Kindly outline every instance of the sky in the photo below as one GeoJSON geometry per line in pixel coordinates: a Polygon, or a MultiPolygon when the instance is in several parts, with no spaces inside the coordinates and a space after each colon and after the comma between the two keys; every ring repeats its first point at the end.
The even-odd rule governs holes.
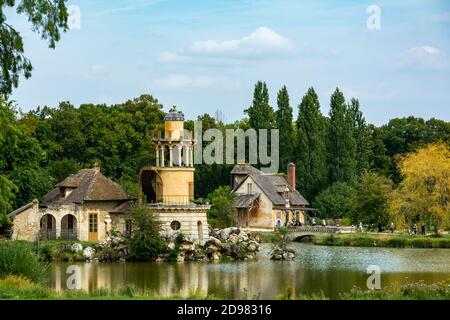
{"type": "Polygon", "coordinates": [[[319,96],[322,112],[328,114],[330,96],[337,86],[342,90],[347,100],[358,98],[367,122],[380,125],[395,117],[413,116],[450,121],[450,1],[424,0],[383,1],[345,0],[338,1],[242,0],[192,1],[178,0],[71,0],[69,24],[72,28],[63,34],[55,50],[48,49],[48,43],[32,31],[26,19],[10,10],[7,14],[9,23],[19,30],[24,39],[26,56],[31,60],[34,70],[31,79],[23,79],[11,97],[23,112],[44,105],[55,107],[62,101],[69,101],[76,106],[85,103],[120,103],[144,94],[151,94],[163,104],[166,110],[174,103],[191,120],[204,113],[214,114],[219,109],[228,123],[244,117],[244,110],[250,106],[255,83],[260,79],[268,84],[271,105],[276,109],[276,96],[279,89],[286,84],[295,116],[302,97],[312,85],[319,96]]]}

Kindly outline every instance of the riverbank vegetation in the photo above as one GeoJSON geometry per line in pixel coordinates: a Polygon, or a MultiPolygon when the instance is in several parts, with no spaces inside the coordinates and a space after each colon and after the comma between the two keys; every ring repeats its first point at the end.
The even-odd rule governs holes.
{"type": "MultiPolygon", "coordinates": [[[[17,276],[6,276],[0,280],[0,299],[17,300],[129,300],[214,300],[219,298],[201,291],[192,289],[188,294],[180,294],[163,297],[158,295],[151,291],[140,290],[134,284],[129,284],[123,287],[116,289],[98,288],[88,292],[81,290],[71,290],[57,291],[49,288],[41,284],[35,283],[25,277],[17,276]]],[[[450,294],[449,281],[432,284],[426,284],[421,282],[404,285],[399,288],[389,288],[381,290],[366,291],[356,288],[352,289],[350,292],[341,294],[339,299],[344,300],[450,300],[450,294]]],[[[283,300],[329,300],[323,293],[311,295],[294,294],[292,289],[288,288],[284,293],[274,297],[274,299],[283,300]]]]}
{"type": "Polygon", "coordinates": [[[357,233],[355,234],[342,234],[322,236],[314,236],[312,242],[317,245],[336,246],[374,247],[399,248],[450,248],[450,236],[429,236],[425,237],[421,236],[396,235],[384,234],[377,234],[357,233]]]}
{"type": "Polygon", "coordinates": [[[0,279],[9,275],[15,275],[27,278],[35,282],[41,282],[45,277],[48,265],[45,263],[41,262],[39,256],[32,251],[32,244],[21,241],[0,241],[0,279]]]}
{"type": "MultiPolygon", "coordinates": [[[[395,288],[391,287],[379,290],[363,290],[359,288],[354,288],[349,292],[340,294],[339,300],[450,300],[450,278],[449,280],[432,284],[427,284],[422,281],[414,283],[403,285],[399,288],[395,288]]],[[[291,288],[287,288],[285,292],[277,296],[276,299],[283,300],[328,300],[323,293],[312,295],[296,295],[291,288]]]]}

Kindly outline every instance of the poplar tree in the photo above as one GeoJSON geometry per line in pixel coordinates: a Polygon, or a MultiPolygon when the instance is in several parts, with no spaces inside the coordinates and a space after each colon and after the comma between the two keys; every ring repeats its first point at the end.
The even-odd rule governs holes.
{"type": "Polygon", "coordinates": [[[256,130],[261,129],[270,129],[274,128],[275,118],[274,112],[273,108],[269,104],[269,98],[268,89],[265,82],[258,81],[255,87],[253,97],[253,103],[248,109],[243,110],[249,117],[249,121],[251,128],[256,130]]]}
{"type": "Polygon", "coordinates": [[[285,172],[289,163],[294,161],[294,153],[293,128],[292,124],[293,120],[293,111],[290,105],[289,100],[289,95],[286,86],[283,86],[278,93],[277,102],[278,108],[276,112],[276,118],[277,128],[279,129],[280,145],[279,156],[280,154],[280,171],[285,172]]]}
{"type": "Polygon", "coordinates": [[[319,100],[317,95],[312,86],[304,96],[299,106],[298,118],[296,122],[297,130],[297,161],[296,163],[299,188],[306,198],[312,200],[315,196],[319,194],[326,184],[327,174],[325,136],[326,132],[325,128],[326,124],[325,119],[321,113],[319,100]]]}
{"type": "Polygon", "coordinates": [[[369,128],[366,123],[365,119],[359,107],[359,102],[356,98],[352,98],[348,106],[351,115],[353,119],[353,134],[356,145],[355,155],[356,165],[356,172],[359,177],[364,171],[369,170],[372,146],[369,128]]]}
{"type": "Polygon", "coordinates": [[[337,87],[330,100],[329,123],[327,133],[326,145],[327,149],[328,175],[328,182],[330,185],[336,182],[343,182],[352,183],[356,182],[356,143],[353,134],[353,119],[352,114],[347,107],[343,93],[337,87]]]}

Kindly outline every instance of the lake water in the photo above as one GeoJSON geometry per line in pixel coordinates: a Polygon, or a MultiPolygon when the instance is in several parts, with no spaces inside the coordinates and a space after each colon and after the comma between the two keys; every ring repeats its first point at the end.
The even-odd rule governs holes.
{"type": "Polygon", "coordinates": [[[74,268],[67,268],[74,265],[80,275],[79,281],[81,288],[88,291],[98,288],[117,288],[129,283],[160,296],[169,296],[175,294],[188,295],[190,290],[197,289],[220,298],[237,299],[273,299],[276,295],[281,294],[289,287],[297,294],[323,294],[330,298],[339,298],[340,293],[349,291],[355,286],[366,289],[367,278],[371,275],[366,273],[369,266],[374,265],[379,266],[381,273],[381,288],[394,287],[423,280],[427,283],[433,283],[450,278],[450,249],[402,249],[316,246],[311,244],[291,243],[297,254],[294,261],[273,261],[268,258],[271,244],[263,244],[256,260],[250,261],[209,263],[201,262],[169,263],[51,263],[49,285],[58,290],[66,290],[68,277],[74,268]]]}

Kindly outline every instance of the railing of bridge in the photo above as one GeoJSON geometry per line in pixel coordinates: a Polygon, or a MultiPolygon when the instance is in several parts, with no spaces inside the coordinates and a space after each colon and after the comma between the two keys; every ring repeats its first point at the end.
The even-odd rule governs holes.
{"type": "Polygon", "coordinates": [[[338,233],[350,233],[355,232],[355,227],[349,227],[327,226],[291,226],[287,228],[290,232],[315,233],[327,233],[331,234],[338,233]]]}

